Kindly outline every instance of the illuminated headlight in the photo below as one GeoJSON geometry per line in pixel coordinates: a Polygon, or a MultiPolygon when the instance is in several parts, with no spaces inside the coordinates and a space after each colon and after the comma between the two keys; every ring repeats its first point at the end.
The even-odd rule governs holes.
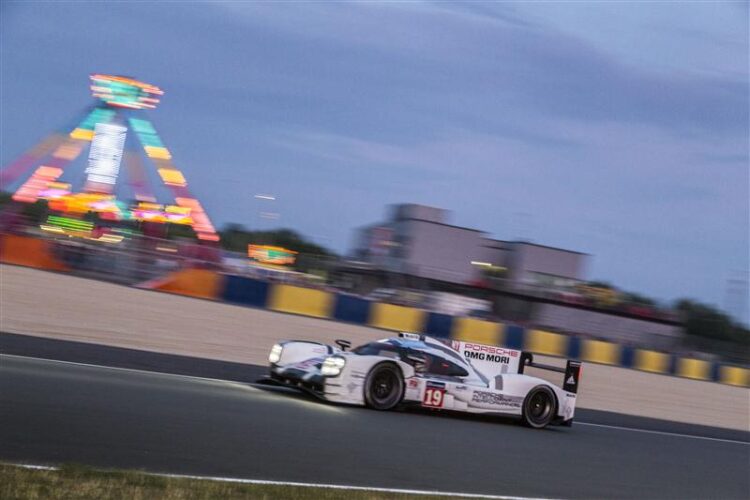
{"type": "Polygon", "coordinates": [[[338,376],[341,372],[346,363],[345,358],[337,356],[333,356],[325,359],[321,367],[321,374],[324,376],[338,376]]]}
{"type": "Polygon", "coordinates": [[[273,364],[278,363],[281,357],[282,352],[283,350],[283,346],[279,344],[275,344],[272,348],[269,355],[269,362],[273,364]]]}

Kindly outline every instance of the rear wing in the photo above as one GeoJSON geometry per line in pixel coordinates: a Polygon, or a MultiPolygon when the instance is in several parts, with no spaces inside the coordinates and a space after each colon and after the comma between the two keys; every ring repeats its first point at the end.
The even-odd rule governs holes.
{"type": "Polygon", "coordinates": [[[580,379],[582,370],[582,362],[574,360],[567,360],[565,368],[533,362],[533,354],[528,352],[522,352],[521,361],[518,373],[523,374],[525,367],[528,366],[536,368],[560,373],[564,373],[563,380],[562,389],[567,392],[577,394],[580,379]]]}

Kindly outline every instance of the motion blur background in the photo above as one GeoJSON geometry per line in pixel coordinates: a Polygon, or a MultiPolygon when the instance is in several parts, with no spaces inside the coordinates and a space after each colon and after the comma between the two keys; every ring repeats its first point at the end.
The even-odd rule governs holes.
{"type": "MultiPolygon", "coordinates": [[[[30,265],[144,287],[181,269],[199,268],[322,289],[459,316],[470,316],[639,347],[743,363],[748,361],[748,27],[747,2],[659,4],[315,3],[36,3],[4,2],[0,8],[0,83],[2,90],[0,165],[7,167],[55,130],[70,131],[91,101],[88,74],[128,75],[162,88],[161,102],[147,116],[218,231],[219,241],[198,240],[190,226],[134,218],[111,220],[92,210],[54,209],[48,199],[13,201],[12,195],[34,170],[2,182],[2,258],[5,263],[30,265]]],[[[87,149],[61,176],[73,192],[84,189],[87,149]]],[[[129,203],[139,201],[131,177],[124,175],[113,194],[129,203]]],[[[152,173],[153,195],[161,208],[175,201],[152,173]]],[[[147,154],[143,161],[147,172],[160,159],[147,154]]]]}

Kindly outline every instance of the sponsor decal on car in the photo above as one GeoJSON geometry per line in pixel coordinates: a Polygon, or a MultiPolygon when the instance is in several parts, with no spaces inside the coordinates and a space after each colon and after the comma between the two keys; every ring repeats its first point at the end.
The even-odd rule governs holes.
{"type": "Polygon", "coordinates": [[[472,397],[472,402],[477,403],[491,404],[500,406],[504,406],[516,408],[520,408],[523,398],[507,396],[493,392],[479,391],[475,391],[472,397]]]}
{"type": "Polygon", "coordinates": [[[426,407],[437,408],[441,408],[443,405],[445,397],[445,387],[432,387],[428,386],[425,390],[422,400],[422,405],[426,407]]]}
{"type": "Polygon", "coordinates": [[[463,347],[463,355],[468,359],[473,359],[501,363],[506,364],[510,363],[512,357],[514,358],[519,356],[519,351],[517,351],[500,347],[469,343],[465,343],[463,347]]]}

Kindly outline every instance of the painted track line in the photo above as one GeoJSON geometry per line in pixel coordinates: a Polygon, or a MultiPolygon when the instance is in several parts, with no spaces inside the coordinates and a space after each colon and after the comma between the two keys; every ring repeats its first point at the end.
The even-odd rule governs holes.
{"type": "MultiPolygon", "coordinates": [[[[267,386],[251,383],[237,382],[220,379],[147,370],[93,364],[36,357],[7,354],[0,353],[0,357],[7,357],[36,360],[103,369],[133,372],[154,375],[158,375],[214,382],[240,384],[256,390],[260,388],[265,389],[269,387],[267,386]]],[[[719,438],[672,432],[660,431],[630,427],[575,421],[574,425],[578,425],[603,428],[607,428],[615,430],[635,432],[683,438],[720,442],[750,446],[750,441],[745,441],[719,438]]]]}
{"type": "MultiPolygon", "coordinates": [[[[469,498],[499,500],[553,500],[548,498],[536,497],[515,496],[452,492],[436,490],[423,490],[377,487],[315,483],[280,481],[208,476],[156,473],[137,471],[147,475],[178,479],[187,479],[255,485],[284,486],[340,490],[345,491],[358,491],[379,493],[400,494],[424,496],[430,495],[435,496],[444,496],[458,498],[469,498]]],[[[57,471],[59,467],[30,464],[23,464],[11,463],[7,465],[36,470],[57,471]]]]}
{"type": "Polygon", "coordinates": [[[750,441],[744,441],[718,438],[671,432],[642,429],[603,424],[599,424],[575,421],[574,425],[579,425],[604,428],[608,428],[618,430],[644,433],[669,436],[703,440],[736,444],[750,445],[750,441]]]}
{"type": "Polygon", "coordinates": [[[64,364],[108,370],[132,372],[145,374],[198,380],[205,381],[246,385],[254,389],[256,384],[223,379],[182,374],[133,368],[119,367],[104,365],[52,359],[53,358],[47,358],[0,353],[0,358],[5,357],[21,359],[28,359],[47,362],[64,364]]]}

